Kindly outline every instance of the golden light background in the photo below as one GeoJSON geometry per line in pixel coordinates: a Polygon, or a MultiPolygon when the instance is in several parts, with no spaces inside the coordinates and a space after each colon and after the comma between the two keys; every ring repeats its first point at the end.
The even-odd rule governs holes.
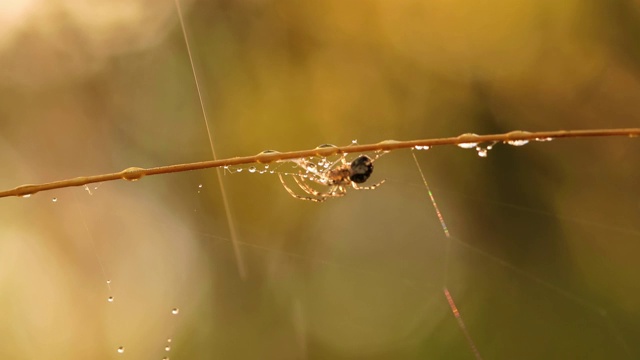
{"type": "MultiPolygon", "coordinates": [[[[346,197],[318,204],[290,198],[274,175],[226,174],[223,178],[248,277],[240,278],[215,170],[149,177],[135,183],[117,182],[36,194],[28,199],[0,198],[0,357],[4,359],[308,359],[474,359],[474,354],[443,293],[444,286],[451,292],[475,347],[484,359],[640,358],[640,261],[640,144],[636,138],[593,138],[536,143],[517,148],[499,144],[483,159],[472,150],[444,147],[416,153],[453,238],[447,241],[409,151],[395,151],[376,160],[372,182],[387,181],[375,191],[349,191],[346,197]]],[[[217,157],[247,156],[270,148],[282,151],[311,148],[324,143],[345,144],[455,136],[464,133],[639,127],[640,115],[640,3],[636,1],[487,1],[401,0],[355,1],[179,0],[217,157]]],[[[212,159],[209,140],[174,0],[11,0],[0,2],[0,188],[8,187],[121,170],[131,166],[147,167],[212,159]]]]}

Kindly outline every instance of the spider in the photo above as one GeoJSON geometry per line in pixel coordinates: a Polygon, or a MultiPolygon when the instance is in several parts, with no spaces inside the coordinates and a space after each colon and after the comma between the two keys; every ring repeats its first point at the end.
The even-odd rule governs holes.
{"type": "Polygon", "coordinates": [[[357,190],[373,190],[382,184],[385,180],[370,186],[358,186],[367,181],[373,171],[373,163],[377,158],[373,159],[366,155],[361,155],[349,163],[345,160],[345,154],[340,159],[332,163],[327,162],[323,159],[318,165],[306,159],[297,159],[293,161],[305,170],[307,174],[298,173],[292,175],[297,185],[304,193],[304,195],[298,195],[291,188],[287,186],[281,174],[278,174],[281,182],[285,189],[292,197],[303,200],[307,200],[317,202],[322,202],[329,198],[340,197],[345,195],[347,190],[346,186],[349,185],[357,190]],[[309,185],[308,181],[312,181],[315,183],[328,187],[327,192],[322,192],[315,189],[309,185]]]}

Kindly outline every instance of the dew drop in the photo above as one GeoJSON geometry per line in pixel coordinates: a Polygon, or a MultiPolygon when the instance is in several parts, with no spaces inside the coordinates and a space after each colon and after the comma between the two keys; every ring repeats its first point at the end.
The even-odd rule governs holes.
{"type": "Polygon", "coordinates": [[[430,148],[430,146],[423,146],[417,145],[412,149],[419,150],[429,150],[430,148]]]}
{"type": "Polygon", "coordinates": [[[545,137],[543,138],[536,138],[535,141],[542,142],[546,142],[551,141],[554,139],[550,137],[545,137]]]}
{"type": "Polygon", "coordinates": [[[488,154],[488,150],[487,149],[478,147],[479,148],[476,148],[478,155],[479,156],[485,158],[486,158],[488,154]]]}
{"type": "Polygon", "coordinates": [[[173,308],[171,312],[173,315],[177,315],[179,312],[179,308],[173,308]]]}
{"type": "Polygon", "coordinates": [[[239,168],[234,171],[238,173],[242,172],[243,169],[241,168],[239,168]]]}
{"type": "Polygon", "coordinates": [[[525,145],[529,143],[529,140],[510,140],[506,142],[508,145],[515,146],[521,146],[525,145]]]}
{"type": "Polygon", "coordinates": [[[466,149],[470,149],[475,147],[479,144],[478,143],[477,141],[473,141],[479,136],[477,134],[471,133],[467,133],[460,135],[456,138],[462,142],[458,143],[457,146],[466,149]]]}
{"type": "Polygon", "coordinates": [[[390,139],[387,140],[384,140],[377,143],[377,144],[381,145],[390,144],[395,144],[401,142],[396,140],[390,139]]]}
{"type": "Polygon", "coordinates": [[[274,174],[276,172],[274,170],[270,170],[269,172],[270,174],[274,174]]]}
{"type": "Polygon", "coordinates": [[[202,188],[203,186],[204,185],[200,184],[199,183],[198,188],[202,188]]]}
{"type": "Polygon", "coordinates": [[[337,148],[338,147],[332,144],[322,144],[318,146],[317,145],[316,149],[333,148],[337,148]]]}
{"type": "Polygon", "coordinates": [[[169,337],[167,340],[168,343],[171,343],[172,341],[171,337],[170,339],[169,337]]]}
{"type": "Polygon", "coordinates": [[[255,173],[257,171],[256,167],[252,166],[248,168],[248,171],[251,173],[255,173]]]}
{"type": "Polygon", "coordinates": [[[357,145],[358,144],[358,140],[356,139],[355,139],[351,141],[351,145],[357,145]]]}
{"type": "Polygon", "coordinates": [[[106,283],[109,284],[111,283],[111,280],[106,280],[106,283]]]}
{"type": "Polygon", "coordinates": [[[124,170],[119,174],[121,174],[121,178],[128,181],[137,181],[144,176],[144,172],[143,174],[144,169],[137,167],[131,167],[124,170]]]}
{"type": "Polygon", "coordinates": [[[113,302],[114,300],[115,299],[111,296],[109,296],[107,300],[109,302],[113,302]]]}
{"type": "Polygon", "coordinates": [[[273,150],[265,150],[257,154],[259,155],[276,154],[280,153],[279,151],[273,150]]]}
{"type": "Polygon", "coordinates": [[[32,194],[26,194],[24,195],[19,196],[22,198],[30,198],[32,194]]]}
{"type": "Polygon", "coordinates": [[[54,203],[58,201],[58,200],[55,196],[53,199],[52,197],[52,202],[54,202],[54,203]]]}
{"type": "Polygon", "coordinates": [[[117,352],[121,354],[124,353],[125,348],[122,346],[121,346],[117,348],[117,352]]]}
{"type": "Polygon", "coordinates": [[[169,360],[169,357],[163,357],[163,360],[169,360]]]}
{"type": "Polygon", "coordinates": [[[171,347],[170,346],[166,346],[165,349],[165,351],[169,352],[171,349],[171,347]]]}
{"type": "Polygon", "coordinates": [[[461,143],[456,145],[458,146],[458,147],[466,149],[470,149],[476,147],[477,145],[477,143],[461,143]]]}

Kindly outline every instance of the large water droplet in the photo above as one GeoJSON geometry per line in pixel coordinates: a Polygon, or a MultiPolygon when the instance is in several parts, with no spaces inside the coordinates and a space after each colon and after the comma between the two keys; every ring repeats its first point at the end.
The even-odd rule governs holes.
{"type": "Polygon", "coordinates": [[[58,201],[58,200],[55,196],[53,199],[52,197],[52,202],[54,202],[54,203],[58,201]]]}
{"type": "Polygon", "coordinates": [[[461,148],[468,149],[474,148],[478,145],[478,141],[474,141],[478,136],[477,134],[471,133],[467,133],[460,135],[456,138],[461,142],[456,145],[461,148]]]}
{"type": "Polygon", "coordinates": [[[173,315],[177,315],[179,312],[179,308],[173,308],[171,312],[173,315]]]}
{"type": "Polygon", "coordinates": [[[111,280],[106,280],[106,283],[109,284],[111,283],[111,280]]]}
{"type": "Polygon", "coordinates": [[[117,348],[117,352],[121,354],[124,353],[125,348],[122,346],[121,346],[117,348]]]}
{"type": "Polygon", "coordinates": [[[332,144],[322,144],[318,146],[317,145],[316,149],[333,148],[337,148],[337,146],[332,144]]]}
{"type": "Polygon", "coordinates": [[[143,173],[144,169],[137,167],[131,167],[122,171],[121,174],[122,179],[129,181],[137,181],[145,175],[143,173]]]}
{"type": "Polygon", "coordinates": [[[281,153],[279,151],[273,150],[265,150],[257,154],[258,155],[275,154],[281,153]]]}
{"type": "Polygon", "coordinates": [[[115,299],[111,296],[109,296],[107,300],[109,302],[113,302],[114,300],[115,299]]]}
{"type": "Polygon", "coordinates": [[[251,173],[255,173],[257,171],[256,167],[252,166],[248,168],[248,171],[251,173]]]}
{"type": "Polygon", "coordinates": [[[485,158],[486,158],[488,154],[488,150],[486,148],[482,148],[478,147],[476,148],[478,155],[479,156],[485,158]]]}
{"type": "Polygon", "coordinates": [[[165,351],[169,352],[171,349],[171,347],[167,345],[166,347],[165,345],[165,351]]]}
{"type": "Polygon", "coordinates": [[[521,146],[525,145],[529,143],[529,140],[510,140],[506,142],[508,145],[515,146],[521,146]]]}
{"type": "Polygon", "coordinates": [[[543,138],[536,138],[535,141],[542,142],[546,142],[551,141],[554,139],[550,137],[545,137],[543,138]]]}

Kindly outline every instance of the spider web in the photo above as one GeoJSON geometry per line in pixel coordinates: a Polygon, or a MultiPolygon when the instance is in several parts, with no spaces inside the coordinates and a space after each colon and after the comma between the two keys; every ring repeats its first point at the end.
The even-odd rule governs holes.
{"type": "MultiPolygon", "coordinates": [[[[388,180],[376,191],[349,191],[346,197],[317,204],[295,200],[286,193],[275,175],[245,171],[224,176],[229,207],[223,204],[218,178],[210,171],[149,178],[137,183],[102,184],[99,188],[70,189],[0,202],[4,220],[0,279],[6,292],[1,299],[7,316],[1,327],[11,348],[0,346],[0,353],[8,358],[62,357],[71,358],[234,358],[293,359],[310,358],[389,359],[447,358],[451,359],[636,358],[640,352],[633,343],[637,335],[637,267],[634,255],[639,238],[636,169],[620,170],[614,162],[637,160],[637,144],[592,140],[516,147],[496,146],[485,160],[457,148],[415,152],[418,168],[409,152],[397,151],[378,159],[371,182],[388,180]],[[239,231],[235,240],[227,220],[231,215],[239,231]],[[246,267],[246,275],[240,274],[237,248],[246,267]],[[588,167],[582,165],[585,154],[591,156],[588,167]]],[[[156,105],[150,127],[116,126],[126,140],[113,147],[129,149],[112,168],[210,158],[211,134],[222,133],[215,145],[225,156],[273,147],[273,142],[294,148],[298,141],[322,143],[337,132],[299,131],[309,136],[293,136],[284,125],[272,132],[259,126],[260,114],[227,113],[240,119],[233,128],[222,120],[223,111],[214,111],[210,131],[204,132],[200,107],[218,109],[215,77],[222,69],[208,69],[207,37],[193,39],[194,62],[188,61],[178,31],[168,45],[182,60],[163,65],[175,70],[181,89],[192,88],[191,68],[201,82],[203,105],[194,90],[186,96],[154,93],[133,98],[133,104],[145,103],[145,96],[180,100],[156,105]],[[183,117],[175,128],[169,127],[177,120],[161,116],[167,107],[183,117]],[[254,133],[270,134],[261,144],[254,133]]],[[[22,134],[43,120],[26,122],[3,150],[7,168],[23,169],[21,163],[34,164],[5,186],[56,173],[44,160],[29,156],[22,134]],[[44,175],[34,170],[40,166],[50,172],[44,175]]],[[[127,86],[156,73],[147,60],[127,59],[119,79],[127,86]],[[121,80],[138,72],[145,74],[128,82],[121,80]]],[[[105,158],[101,151],[94,161],[89,154],[75,154],[74,161],[98,172],[105,158]]],[[[105,141],[99,132],[80,132],[94,141],[105,141]]],[[[54,157],[64,158],[64,150],[58,149],[54,157]]],[[[205,16],[192,26],[203,27],[205,16]]],[[[63,130],[53,129],[54,136],[63,136],[63,130]]],[[[158,60],[171,51],[155,54],[158,60]]],[[[358,134],[355,125],[347,136],[358,134]]],[[[60,169],[62,178],[70,170],[60,169]]]]}

